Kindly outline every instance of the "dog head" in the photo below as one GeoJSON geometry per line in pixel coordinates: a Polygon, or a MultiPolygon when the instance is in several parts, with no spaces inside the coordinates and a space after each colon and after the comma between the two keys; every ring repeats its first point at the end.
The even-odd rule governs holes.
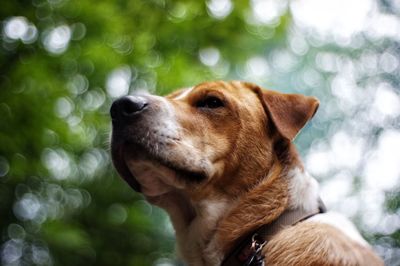
{"type": "Polygon", "coordinates": [[[253,84],[241,82],[224,82],[220,81],[203,83],[191,88],[180,90],[164,97],[147,94],[139,94],[122,97],[114,102],[110,110],[113,124],[112,141],[112,158],[117,171],[134,189],[141,192],[147,197],[156,197],[177,190],[188,192],[192,198],[204,198],[216,194],[227,194],[233,196],[246,190],[266,174],[276,158],[276,143],[290,143],[308,120],[312,118],[318,107],[318,101],[314,98],[301,95],[287,94],[261,89],[253,84]]]}

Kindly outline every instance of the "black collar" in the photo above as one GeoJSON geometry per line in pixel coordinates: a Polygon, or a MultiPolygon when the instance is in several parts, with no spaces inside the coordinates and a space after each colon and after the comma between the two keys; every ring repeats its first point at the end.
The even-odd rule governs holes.
{"type": "Polygon", "coordinates": [[[236,247],[233,252],[228,255],[221,264],[221,266],[240,266],[244,265],[253,266],[264,266],[264,257],[261,252],[266,243],[277,233],[285,227],[294,225],[311,217],[317,214],[326,212],[326,208],[320,197],[318,200],[318,208],[311,210],[305,210],[300,208],[284,211],[277,219],[270,223],[262,226],[254,232],[250,234],[241,242],[236,247]]]}

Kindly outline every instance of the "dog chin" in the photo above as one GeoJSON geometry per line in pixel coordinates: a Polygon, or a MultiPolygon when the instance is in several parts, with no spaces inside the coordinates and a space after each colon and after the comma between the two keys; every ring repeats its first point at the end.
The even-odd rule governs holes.
{"type": "Polygon", "coordinates": [[[154,149],[143,144],[132,141],[127,142],[113,142],[112,148],[112,152],[114,164],[122,177],[137,191],[139,191],[146,196],[159,196],[174,190],[181,190],[198,185],[211,177],[213,168],[209,162],[200,158],[194,154],[191,155],[186,152],[178,151],[176,146],[169,149],[154,149]],[[137,184],[139,188],[131,185],[131,183],[137,184]]]}
{"type": "Polygon", "coordinates": [[[126,164],[131,173],[139,183],[141,187],[141,191],[145,196],[152,197],[159,196],[169,192],[173,190],[185,188],[184,182],[182,182],[175,171],[155,161],[142,159],[138,160],[132,159],[126,161],[126,164]]]}

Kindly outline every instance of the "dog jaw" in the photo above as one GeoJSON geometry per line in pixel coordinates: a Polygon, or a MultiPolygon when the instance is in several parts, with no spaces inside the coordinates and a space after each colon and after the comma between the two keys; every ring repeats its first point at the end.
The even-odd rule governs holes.
{"type": "Polygon", "coordinates": [[[185,187],[181,180],[177,177],[175,172],[167,167],[161,165],[155,162],[148,161],[142,160],[128,160],[127,165],[133,175],[141,185],[141,191],[145,196],[152,197],[159,196],[169,192],[174,189],[178,188],[179,189],[185,187]]]}

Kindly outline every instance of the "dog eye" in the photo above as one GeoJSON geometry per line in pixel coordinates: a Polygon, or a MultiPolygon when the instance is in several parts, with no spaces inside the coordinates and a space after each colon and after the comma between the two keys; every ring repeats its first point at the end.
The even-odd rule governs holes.
{"type": "Polygon", "coordinates": [[[224,105],[223,101],[218,98],[213,96],[210,96],[200,101],[196,104],[196,107],[201,108],[208,108],[213,109],[221,107],[225,106],[224,105]]]}

